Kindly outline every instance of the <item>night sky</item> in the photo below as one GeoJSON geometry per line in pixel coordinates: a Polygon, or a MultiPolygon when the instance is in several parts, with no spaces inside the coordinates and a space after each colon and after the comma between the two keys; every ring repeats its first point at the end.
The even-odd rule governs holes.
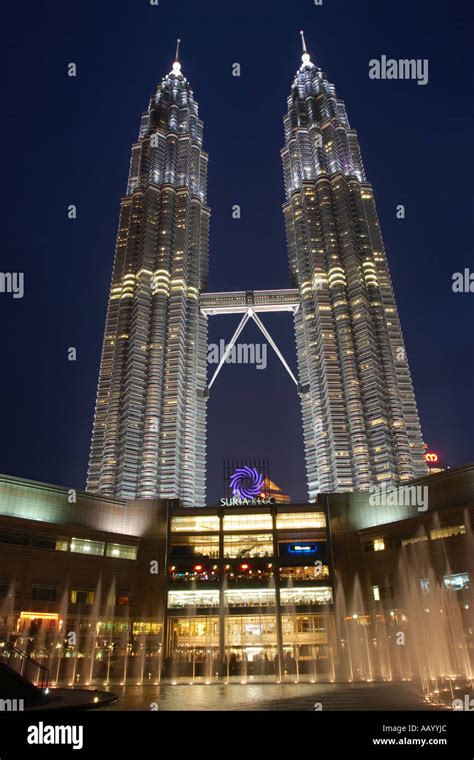
{"type": "MultiPolygon", "coordinates": [[[[120,200],[125,191],[131,148],[151,92],[172,66],[176,38],[180,36],[183,72],[192,85],[204,124],[204,146],[209,154],[208,202],[211,208],[209,290],[265,289],[290,286],[282,208],[284,193],[280,155],[286,99],[301,56],[299,29],[304,28],[311,58],[323,68],[345,102],[350,122],[358,132],[367,176],[373,185],[408,352],[425,441],[453,467],[473,459],[473,337],[474,293],[452,293],[452,274],[474,264],[470,226],[472,214],[472,59],[467,52],[472,38],[472,17],[467,4],[408,0],[326,0],[317,8],[312,0],[216,2],[161,0],[156,8],[147,1],[50,0],[7,5],[9,18],[4,19],[10,63],[4,106],[3,172],[5,193],[2,272],[25,272],[25,298],[0,293],[2,339],[0,472],[78,488],[84,487],[120,200]],[[429,85],[419,87],[415,81],[373,81],[368,78],[368,60],[385,55],[395,58],[429,58],[429,85]],[[67,205],[78,206],[78,220],[67,220],[67,205]],[[69,61],[78,65],[77,79],[66,76],[69,61]],[[396,204],[405,204],[406,219],[396,220],[396,204]],[[241,205],[242,219],[232,219],[232,204],[241,205]],[[66,360],[69,346],[77,348],[77,362],[66,360]],[[241,78],[231,76],[234,62],[241,64],[241,78]]],[[[271,477],[296,499],[305,499],[306,492],[299,398],[283,367],[269,349],[268,369],[259,372],[254,366],[226,365],[213,387],[208,407],[208,502],[215,502],[222,494],[222,459],[268,457],[271,477]]],[[[295,371],[296,357],[291,315],[279,314],[264,319],[295,371]]],[[[210,322],[210,341],[229,339],[239,319],[215,316],[210,322]]],[[[257,328],[249,325],[241,342],[261,341],[257,328]]]]}

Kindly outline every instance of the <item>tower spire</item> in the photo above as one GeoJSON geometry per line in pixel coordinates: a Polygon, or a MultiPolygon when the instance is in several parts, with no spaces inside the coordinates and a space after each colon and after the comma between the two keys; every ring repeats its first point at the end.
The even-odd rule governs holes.
{"type": "Polygon", "coordinates": [[[300,32],[301,37],[303,53],[307,53],[306,43],[305,42],[304,32],[302,29],[300,32]]]}
{"type": "Polygon", "coordinates": [[[175,58],[172,69],[172,73],[176,75],[180,74],[181,70],[181,65],[179,61],[179,48],[181,40],[178,37],[177,41],[175,58]]]}
{"type": "Polygon", "coordinates": [[[305,39],[304,32],[302,29],[300,32],[303,52],[302,59],[303,64],[305,64],[310,63],[310,55],[308,54],[305,39]]]}

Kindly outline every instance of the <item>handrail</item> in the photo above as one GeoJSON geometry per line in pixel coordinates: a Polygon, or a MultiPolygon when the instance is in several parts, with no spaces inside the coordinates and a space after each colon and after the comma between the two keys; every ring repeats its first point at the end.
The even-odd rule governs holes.
{"type": "Polygon", "coordinates": [[[49,677],[49,669],[45,666],[32,658],[9,642],[0,637],[0,657],[7,655],[8,662],[6,664],[21,676],[35,685],[43,689],[47,688],[49,677]],[[28,671],[30,667],[37,670],[36,677],[29,678],[28,671]],[[19,657],[19,668],[13,667],[12,664],[19,657]]]}

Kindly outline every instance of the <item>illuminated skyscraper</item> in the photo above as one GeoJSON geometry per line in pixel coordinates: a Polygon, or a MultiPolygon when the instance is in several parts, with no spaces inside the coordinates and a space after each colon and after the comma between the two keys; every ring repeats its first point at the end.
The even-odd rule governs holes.
{"type": "Polygon", "coordinates": [[[408,363],[370,183],[365,178],[356,132],[349,125],[344,105],[323,72],[310,59],[303,42],[303,57],[288,100],[288,112],[284,119],[285,143],[282,153],[287,200],[284,206],[292,289],[207,293],[209,209],[206,205],[207,156],[202,149],[203,127],[190,86],[182,74],[177,52],[172,70],[162,81],[143,116],[138,141],[133,147],[128,186],[122,205],[102,357],[87,486],[89,491],[125,498],[179,498],[186,507],[205,504],[206,398],[226,359],[225,352],[208,385],[206,378],[207,318],[219,314],[242,314],[242,319],[227,347],[229,352],[249,319],[254,320],[282,361],[301,396],[308,492],[311,501],[320,492],[366,490],[373,484],[398,485],[427,472],[423,442],[408,363]],[[294,314],[299,372],[296,378],[259,316],[271,311],[285,311],[294,314]]]}
{"type": "Polygon", "coordinates": [[[144,497],[179,498],[187,505],[204,505],[205,493],[206,358],[207,322],[199,310],[199,296],[207,281],[209,209],[206,205],[207,155],[202,149],[203,127],[190,85],[182,73],[177,51],[172,71],[162,80],[142,117],[138,141],[133,145],[127,190],[122,202],[101,363],[87,484],[87,490],[129,499],[144,497]]]}
{"type": "Polygon", "coordinates": [[[303,422],[309,497],[313,499],[318,491],[366,490],[370,485],[382,483],[397,485],[426,472],[422,435],[406,353],[371,186],[366,179],[356,133],[349,125],[344,104],[322,70],[311,61],[302,34],[303,46],[302,64],[297,72],[288,101],[288,112],[284,118],[285,146],[282,151],[286,198],[284,210],[292,285],[300,291],[301,307],[295,314],[295,321],[303,422]]]}

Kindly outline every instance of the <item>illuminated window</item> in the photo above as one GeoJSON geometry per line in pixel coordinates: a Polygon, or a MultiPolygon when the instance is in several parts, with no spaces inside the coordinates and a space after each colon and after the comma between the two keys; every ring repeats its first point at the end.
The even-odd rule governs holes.
{"type": "Polygon", "coordinates": [[[18,630],[20,632],[26,631],[31,624],[39,624],[44,632],[52,632],[58,627],[59,621],[59,615],[56,613],[49,613],[37,612],[21,611],[18,630]]]}
{"type": "Polygon", "coordinates": [[[58,551],[69,551],[69,539],[66,537],[58,537],[55,544],[55,550],[58,551]]]}
{"type": "Polygon", "coordinates": [[[322,528],[326,527],[326,522],[324,512],[310,512],[302,513],[294,512],[292,513],[281,513],[277,514],[276,523],[277,529],[297,529],[318,528],[322,528]]]}
{"type": "Polygon", "coordinates": [[[444,576],[444,584],[446,588],[452,590],[456,591],[464,589],[469,588],[470,582],[470,578],[469,573],[465,572],[464,573],[460,573],[449,575],[444,576]]]}
{"type": "Polygon", "coordinates": [[[203,536],[189,535],[191,536],[174,536],[172,540],[171,553],[171,558],[176,560],[189,558],[190,559],[196,558],[203,559],[217,559],[219,556],[219,535],[203,536]]]}
{"type": "Polygon", "coordinates": [[[273,543],[271,534],[263,534],[241,535],[224,536],[224,557],[229,558],[245,558],[268,557],[273,556],[273,543]]]}
{"type": "Polygon", "coordinates": [[[250,607],[271,606],[275,605],[275,591],[271,589],[233,589],[224,591],[224,602],[226,606],[233,607],[250,607]]]}
{"type": "Polygon", "coordinates": [[[372,593],[375,601],[379,602],[383,599],[393,599],[393,586],[372,586],[372,593]]]}
{"type": "Polygon", "coordinates": [[[270,514],[262,514],[251,512],[240,515],[228,515],[224,516],[224,531],[250,530],[255,529],[261,530],[264,529],[272,530],[272,518],[270,514]]]}
{"type": "Polygon", "coordinates": [[[329,569],[328,565],[320,563],[315,563],[315,565],[291,567],[281,567],[279,573],[282,580],[290,579],[300,581],[313,581],[317,579],[325,578],[329,576],[329,569]]]}
{"type": "Polygon", "coordinates": [[[129,622],[105,621],[99,621],[97,624],[97,632],[100,634],[105,634],[109,632],[121,632],[129,630],[129,622]]]}
{"type": "Polygon", "coordinates": [[[92,605],[94,602],[95,595],[94,591],[76,589],[72,589],[70,597],[72,604],[83,604],[92,605]]]}
{"type": "Polygon", "coordinates": [[[404,546],[428,540],[428,537],[425,535],[421,536],[417,536],[403,539],[402,538],[401,545],[404,546]]]}
{"type": "Polygon", "coordinates": [[[106,551],[106,556],[111,557],[122,558],[120,559],[137,560],[137,547],[133,546],[116,544],[107,544],[106,551]]]}
{"type": "Polygon", "coordinates": [[[128,606],[130,603],[130,598],[129,594],[125,593],[119,593],[115,595],[113,602],[114,600],[114,605],[117,606],[128,606]]]}
{"type": "Polygon", "coordinates": [[[74,536],[71,540],[70,551],[76,553],[81,553],[100,556],[104,555],[105,544],[102,542],[94,541],[86,539],[74,538],[74,536]]]}
{"type": "Polygon", "coordinates": [[[173,516],[171,522],[171,532],[194,532],[215,531],[219,531],[219,517],[216,515],[199,515],[195,516],[173,516]]]}
{"type": "Polygon", "coordinates": [[[283,605],[309,605],[332,604],[332,589],[329,587],[312,587],[314,588],[281,589],[280,593],[281,603],[283,605]]]}
{"type": "Polygon", "coordinates": [[[373,541],[373,547],[374,551],[381,551],[385,549],[385,545],[384,538],[375,538],[373,541]]]}
{"type": "Polygon", "coordinates": [[[175,649],[184,648],[194,648],[219,645],[219,622],[218,617],[198,617],[170,618],[169,622],[170,630],[170,639],[173,640],[175,649]]]}
{"type": "Polygon", "coordinates": [[[168,569],[168,578],[171,583],[187,583],[191,582],[195,583],[212,582],[217,582],[219,579],[218,565],[207,566],[199,564],[191,567],[187,566],[171,565],[168,569]]]}
{"type": "MultiPolygon", "coordinates": [[[[282,615],[282,632],[285,645],[302,645],[309,644],[313,646],[320,644],[327,644],[327,631],[325,621],[323,617],[315,615],[303,615],[282,615]]],[[[315,652],[309,652],[314,655],[315,652]]],[[[302,653],[300,649],[300,657],[302,653]]]]}
{"type": "Polygon", "coordinates": [[[170,591],[168,594],[168,608],[180,608],[215,607],[219,605],[219,591],[210,590],[200,591],[202,590],[196,591],[170,591]]]}
{"type": "Polygon", "coordinates": [[[135,621],[133,624],[133,635],[147,634],[158,635],[161,631],[162,625],[158,623],[150,622],[135,621]]]}
{"type": "Polygon", "coordinates": [[[276,645],[276,620],[274,615],[254,615],[236,616],[232,615],[225,618],[225,640],[226,646],[233,647],[267,645],[276,645]]]}
{"type": "Polygon", "coordinates": [[[436,529],[430,531],[430,536],[431,540],[443,539],[446,538],[459,535],[463,535],[466,532],[464,523],[458,525],[448,526],[436,529]]]}

